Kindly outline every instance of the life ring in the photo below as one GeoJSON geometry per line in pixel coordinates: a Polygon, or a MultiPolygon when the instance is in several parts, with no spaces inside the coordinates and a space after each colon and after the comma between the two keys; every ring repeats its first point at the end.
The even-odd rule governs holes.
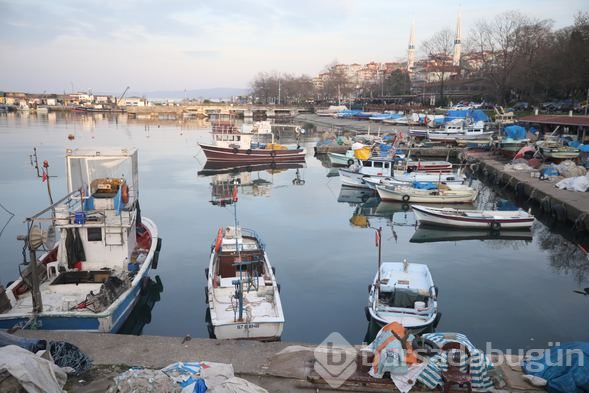
{"type": "Polygon", "coordinates": [[[252,149],[247,149],[246,154],[250,155],[252,153],[252,149]]]}
{"type": "Polygon", "coordinates": [[[348,159],[347,163],[349,167],[350,166],[354,164],[354,160],[352,159],[348,159]]]}
{"type": "Polygon", "coordinates": [[[123,183],[121,187],[121,201],[125,204],[127,204],[129,201],[129,189],[127,184],[125,183],[123,183]]]}
{"type": "Polygon", "coordinates": [[[406,202],[410,200],[410,196],[406,194],[402,196],[402,200],[405,202],[406,202]]]}
{"type": "Polygon", "coordinates": [[[217,237],[214,250],[216,251],[214,252],[219,252],[222,242],[224,232],[223,228],[219,228],[217,237]]]}
{"type": "Polygon", "coordinates": [[[233,148],[233,153],[236,153],[234,154],[238,153],[239,149],[236,147],[233,148]]]}
{"type": "Polygon", "coordinates": [[[490,226],[492,230],[499,230],[501,228],[501,224],[498,222],[491,222],[490,226]]]}

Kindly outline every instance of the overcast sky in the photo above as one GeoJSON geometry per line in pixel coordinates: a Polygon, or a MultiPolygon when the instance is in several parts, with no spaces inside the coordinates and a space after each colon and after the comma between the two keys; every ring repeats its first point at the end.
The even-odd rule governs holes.
{"type": "Polygon", "coordinates": [[[218,87],[247,87],[259,71],[315,75],[331,62],[358,63],[396,61],[405,59],[411,20],[415,17],[417,47],[436,32],[446,28],[454,29],[458,12],[462,13],[463,38],[478,20],[492,17],[504,11],[518,10],[532,17],[553,20],[556,28],[572,25],[577,11],[589,11],[588,0],[541,0],[507,1],[367,0],[363,1],[339,0],[142,0],[54,0],[42,1],[20,0],[0,0],[0,91],[55,92],[90,89],[105,92],[122,92],[127,85],[132,91],[177,90],[218,87]]]}

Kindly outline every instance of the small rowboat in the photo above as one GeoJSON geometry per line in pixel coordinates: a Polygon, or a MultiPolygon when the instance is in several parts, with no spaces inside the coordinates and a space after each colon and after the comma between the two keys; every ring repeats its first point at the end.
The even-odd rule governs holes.
{"type": "Polygon", "coordinates": [[[413,205],[412,208],[416,216],[417,221],[421,224],[466,228],[489,228],[493,230],[506,229],[515,229],[530,228],[534,221],[534,217],[529,213],[522,211],[502,211],[466,210],[451,208],[436,208],[417,205],[413,205]]]}
{"type": "Polygon", "coordinates": [[[462,185],[454,185],[450,186],[441,184],[435,189],[419,189],[405,186],[387,185],[376,185],[377,192],[382,200],[386,200],[403,202],[432,203],[471,203],[476,199],[478,192],[470,187],[462,185]]]}

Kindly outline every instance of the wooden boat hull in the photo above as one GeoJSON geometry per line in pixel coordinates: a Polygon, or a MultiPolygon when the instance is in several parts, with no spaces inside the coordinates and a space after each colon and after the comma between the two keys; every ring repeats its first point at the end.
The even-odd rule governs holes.
{"type": "Polygon", "coordinates": [[[225,251],[225,247],[229,247],[225,241],[226,237],[220,233],[213,245],[208,269],[206,270],[207,278],[207,285],[206,289],[208,309],[207,320],[211,337],[219,339],[240,339],[264,341],[275,341],[280,339],[284,325],[284,316],[281,303],[280,292],[275,276],[262,242],[255,232],[241,228],[242,233],[246,234],[241,241],[241,257],[245,261],[256,261],[248,263],[258,265],[263,271],[258,271],[259,275],[252,275],[250,279],[259,283],[259,287],[243,291],[243,310],[242,320],[237,320],[239,314],[238,301],[234,296],[240,277],[247,281],[248,274],[234,267],[236,258],[235,248],[225,251]],[[256,253],[247,257],[247,250],[256,253]],[[226,270],[229,266],[234,266],[230,272],[226,270]]]}
{"type": "Polygon", "coordinates": [[[486,212],[480,215],[465,216],[451,215],[446,213],[441,209],[428,208],[423,206],[413,205],[412,208],[415,214],[417,221],[421,224],[460,228],[483,228],[496,230],[505,229],[519,229],[530,228],[534,222],[534,218],[526,214],[524,215],[514,211],[512,215],[507,212],[486,212]]]}
{"type": "Polygon", "coordinates": [[[332,152],[328,152],[327,154],[330,162],[332,166],[342,166],[347,167],[353,164],[354,162],[354,158],[350,157],[345,154],[336,153],[332,152]]]}
{"type": "Polygon", "coordinates": [[[257,322],[253,323],[238,323],[214,325],[213,328],[213,333],[216,339],[248,339],[267,342],[280,340],[281,335],[283,331],[284,322],[257,322]]]}
{"type": "MultiPolygon", "coordinates": [[[[369,289],[368,305],[366,309],[366,316],[368,320],[381,326],[394,322],[398,322],[408,329],[417,329],[421,330],[436,326],[441,316],[438,310],[437,291],[427,265],[417,264],[408,264],[406,268],[404,263],[394,262],[386,262],[381,265],[381,283],[377,273],[369,289]],[[408,304],[391,304],[380,299],[381,295],[392,294],[396,299],[397,283],[402,287],[412,285],[410,291],[419,293],[423,296],[425,291],[428,300],[424,300],[420,309],[416,302],[410,299],[408,304]],[[391,286],[396,288],[391,290],[391,286]]],[[[402,299],[399,303],[404,303],[402,299]]]]}
{"type": "Polygon", "coordinates": [[[304,149],[287,149],[283,150],[263,149],[245,149],[220,147],[203,144],[199,144],[205,155],[208,161],[246,163],[273,162],[304,162],[306,153],[304,149]]]}
{"type": "MultiPolygon", "coordinates": [[[[158,231],[156,226],[149,218],[142,217],[142,223],[149,232],[152,239],[150,248],[147,256],[140,269],[134,278],[130,287],[114,302],[105,310],[99,313],[91,313],[87,311],[44,311],[37,314],[35,328],[43,330],[74,331],[109,333],[116,333],[127,319],[140,296],[143,282],[147,278],[158,247],[158,231]]],[[[0,329],[7,329],[17,326],[23,326],[32,318],[32,313],[14,313],[0,314],[0,329]]],[[[6,289],[10,290],[18,284],[18,280],[6,289]]]]}
{"type": "Polygon", "coordinates": [[[438,190],[421,190],[405,187],[389,187],[377,186],[377,191],[381,199],[385,200],[412,203],[471,203],[476,199],[477,193],[475,190],[454,191],[438,190]]]}

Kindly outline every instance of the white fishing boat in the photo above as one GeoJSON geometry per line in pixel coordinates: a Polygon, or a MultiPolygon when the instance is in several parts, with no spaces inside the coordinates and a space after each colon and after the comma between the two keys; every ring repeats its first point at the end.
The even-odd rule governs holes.
{"type": "MultiPolygon", "coordinates": [[[[451,172],[452,168],[452,164],[446,161],[396,161],[389,158],[375,157],[366,160],[356,160],[354,164],[346,168],[339,169],[339,173],[342,185],[353,187],[372,188],[363,179],[370,177],[375,179],[382,178],[396,178],[400,179],[407,178],[406,172],[415,173],[417,174],[409,176],[421,178],[422,174],[434,174],[439,178],[438,173],[451,172]]],[[[452,177],[456,175],[450,173],[448,177],[452,177]]],[[[420,181],[428,181],[426,180],[417,180],[420,181]]]]}
{"type": "Polygon", "coordinates": [[[439,173],[441,174],[413,172],[397,173],[395,172],[395,177],[375,177],[369,176],[362,179],[365,184],[371,189],[376,190],[376,185],[388,185],[411,186],[412,183],[417,182],[445,183],[451,185],[458,185],[463,184],[467,177],[458,173],[439,173]]]}
{"type": "Polygon", "coordinates": [[[207,159],[207,162],[215,162],[232,163],[238,165],[242,165],[246,163],[299,162],[304,162],[306,153],[304,149],[299,146],[288,146],[276,144],[275,145],[270,123],[266,122],[258,122],[256,129],[257,133],[251,132],[243,132],[231,123],[223,123],[219,122],[212,125],[212,132],[213,144],[198,143],[207,159]],[[263,134],[269,134],[272,138],[272,142],[261,148],[259,142],[254,141],[254,138],[263,134]]]}
{"type": "Polygon", "coordinates": [[[443,130],[436,130],[428,131],[428,140],[435,141],[454,142],[458,139],[464,140],[490,138],[495,133],[492,131],[486,131],[484,121],[479,121],[468,125],[465,120],[460,119],[448,122],[443,130]]]}
{"type": "Polygon", "coordinates": [[[369,290],[368,305],[366,309],[367,318],[381,326],[394,322],[398,322],[408,329],[415,330],[425,330],[436,326],[441,316],[438,310],[437,291],[430,272],[428,266],[424,264],[409,263],[405,260],[401,262],[389,262],[379,263],[379,269],[369,290]]]}
{"type": "Polygon", "coordinates": [[[331,166],[343,166],[347,167],[355,163],[356,158],[355,158],[353,150],[348,150],[345,154],[330,152],[327,153],[331,166]]]}
{"type": "Polygon", "coordinates": [[[434,189],[420,189],[406,186],[388,185],[377,185],[376,188],[379,195],[382,200],[398,201],[402,202],[431,203],[469,203],[474,201],[478,195],[478,191],[470,187],[463,185],[448,185],[440,184],[434,189]]]}
{"type": "Polygon", "coordinates": [[[536,144],[537,149],[544,157],[554,159],[574,159],[578,157],[580,153],[580,150],[574,147],[566,146],[559,142],[551,140],[543,140],[541,141],[537,141],[536,144]]]}
{"type": "MultiPolygon", "coordinates": [[[[274,341],[280,339],[285,322],[278,285],[263,242],[253,230],[238,227],[236,219],[236,225],[219,229],[216,240],[212,247],[209,266],[206,270],[208,315],[210,335],[218,339],[250,339],[264,341],[274,341]]],[[[237,192],[235,187],[234,196],[235,202],[237,192]]]]}
{"type": "Polygon", "coordinates": [[[157,265],[161,243],[156,225],[140,214],[136,150],[68,150],[66,154],[66,181],[69,194],[47,208],[27,219],[27,233],[23,238],[28,255],[28,261],[19,278],[0,293],[0,329],[21,328],[99,332],[117,332],[130,314],[148,277],[148,272],[157,265]],[[39,258],[35,255],[42,250],[46,252],[39,258]]]}
{"type": "Polygon", "coordinates": [[[488,228],[493,230],[530,228],[534,221],[534,217],[530,214],[524,211],[472,210],[449,208],[436,208],[418,205],[412,205],[417,221],[422,224],[463,228],[488,228]]]}

